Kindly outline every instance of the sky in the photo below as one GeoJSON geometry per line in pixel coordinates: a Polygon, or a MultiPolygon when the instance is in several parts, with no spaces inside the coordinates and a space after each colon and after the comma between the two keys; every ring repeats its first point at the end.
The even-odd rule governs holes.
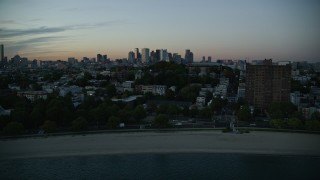
{"type": "Polygon", "coordinates": [[[309,61],[320,62],[320,1],[316,0],[172,0],[46,0],[0,0],[0,44],[4,44],[5,56],[10,58],[17,54],[30,59],[51,60],[65,60],[69,57],[75,57],[79,59],[83,57],[96,57],[96,53],[107,54],[111,59],[128,58],[128,52],[135,48],[166,49],[170,52],[181,54],[183,58],[187,48],[194,52],[195,60],[200,60],[204,56],[211,56],[213,60],[218,59],[245,59],[249,60],[271,58],[278,61],[309,61]]]}

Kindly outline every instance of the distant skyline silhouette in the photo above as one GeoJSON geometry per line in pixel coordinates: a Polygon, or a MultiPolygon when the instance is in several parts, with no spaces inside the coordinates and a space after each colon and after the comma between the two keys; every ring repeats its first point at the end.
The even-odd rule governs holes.
{"type": "Polygon", "coordinates": [[[320,60],[320,1],[314,0],[285,0],[281,1],[273,0],[247,0],[243,1],[233,0],[164,0],[160,1],[154,0],[94,0],[90,1],[78,0],[57,0],[53,1],[47,0],[0,0],[0,44],[4,44],[6,57],[10,58],[17,54],[33,59],[52,60],[65,60],[69,57],[75,57],[79,59],[83,57],[96,57],[97,53],[106,54],[112,59],[127,58],[128,52],[136,48],[147,48],[151,50],[166,49],[170,52],[184,55],[185,49],[193,50],[195,60],[201,60],[203,56],[211,56],[213,60],[218,59],[259,59],[272,58],[276,61],[311,61],[315,62],[320,60]]]}

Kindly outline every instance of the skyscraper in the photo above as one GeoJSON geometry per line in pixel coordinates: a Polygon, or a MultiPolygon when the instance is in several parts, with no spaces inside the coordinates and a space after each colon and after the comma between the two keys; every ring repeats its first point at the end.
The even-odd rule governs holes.
{"type": "Polygon", "coordinates": [[[132,51],[131,50],[128,54],[128,62],[130,63],[134,63],[135,57],[135,53],[132,51]]]}
{"type": "Polygon", "coordinates": [[[173,61],[173,54],[169,52],[168,53],[168,58],[166,58],[170,61],[173,61]]]}
{"type": "Polygon", "coordinates": [[[106,62],[108,59],[107,55],[103,55],[102,58],[103,62],[106,62]]]}
{"type": "Polygon", "coordinates": [[[134,50],[135,55],[135,59],[138,60],[141,58],[140,51],[139,53],[139,48],[135,48],[135,52],[134,50]]]}
{"type": "Polygon", "coordinates": [[[159,49],[157,49],[155,55],[155,59],[156,57],[155,62],[161,61],[160,60],[160,54],[161,50],[159,49]]]}
{"type": "Polygon", "coordinates": [[[77,62],[75,58],[73,57],[69,57],[68,59],[68,63],[71,64],[75,64],[77,62]]]}
{"type": "Polygon", "coordinates": [[[188,63],[193,63],[193,53],[189,50],[191,49],[186,49],[185,56],[185,63],[190,64],[188,63]]]}
{"type": "Polygon", "coordinates": [[[247,65],[246,79],[245,98],[249,104],[254,106],[256,108],[266,109],[271,103],[276,102],[290,102],[291,78],[291,65],[289,64],[285,65],[281,65],[273,64],[271,59],[269,60],[265,60],[260,64],[256,65],[248,64],[247,65]]]}
{"type": "Polygon", "coordinates": [[[150,52],[149,48],[143,48],[142,51],[141,55],[141,59],[142,63],[148,63],[149,59],[149,53],[150,55],[149,51],[150,52]]]}
{"type": "Polygon", "coordinates": [[[0,60],[1,62],[4,61],[4,46],[2,43],[0,46],[0,60]]]}
{"type": "Polygon", "coordinates": [[[169,58],[168,57],[167,49],[161,49],[160,52],[160,61],[165,61],[169,58]]]}
{"type": "Polygon", "coordinates": [[[151,51],[150,54],[150,62],[153,63],[155,62],[156,58],[156,52],[155,51],[151,51]]]}
{"type": "Polygon", "coordinates": [[[101,54],[97,54],[97,59],[96,60],[97,62],[101,62],[102,60],[102,55],[101,54]]]}
{"type": "Polygon", "coordinates": [[[181,55],[177,54],[179,53],[174,53],[173,56],[173,61],[178,64],[181,64],[181,55]]]}

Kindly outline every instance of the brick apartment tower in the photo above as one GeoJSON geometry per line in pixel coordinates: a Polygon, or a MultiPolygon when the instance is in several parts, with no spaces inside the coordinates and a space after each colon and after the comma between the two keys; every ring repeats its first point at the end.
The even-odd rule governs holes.
{"type": "Polygon", "coordinates": [[[266,109],[271,103],[276,102],[290,102],[291,78],[291,64],[279,65],[273,64],[271,59],[269,60],[265,60],[260,64],[257,65],[247,64],[246,79],[246,85],[245,98],[248,103],[256,108],[266,109]]]}

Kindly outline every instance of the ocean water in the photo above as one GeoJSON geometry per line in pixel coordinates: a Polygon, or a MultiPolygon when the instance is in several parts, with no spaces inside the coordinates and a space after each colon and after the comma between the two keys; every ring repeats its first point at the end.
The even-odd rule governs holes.
{"type": "Polygon", "coordinates": [[[320,157],[304,156],[259,155],[245,154],[229,154],[207,153],[170,153],[168,154],[131,154],[109,155],[53,157],[45,158],[32,158],[4,160],[0,161],[0,179],[83,179],[165,179],[180,179],[184,180],[189,179],[243,179],[247,180],[256,179],[276,179],[287,180],[300,179],[304,180],[315,179],[320,179],[320,157]]]}

